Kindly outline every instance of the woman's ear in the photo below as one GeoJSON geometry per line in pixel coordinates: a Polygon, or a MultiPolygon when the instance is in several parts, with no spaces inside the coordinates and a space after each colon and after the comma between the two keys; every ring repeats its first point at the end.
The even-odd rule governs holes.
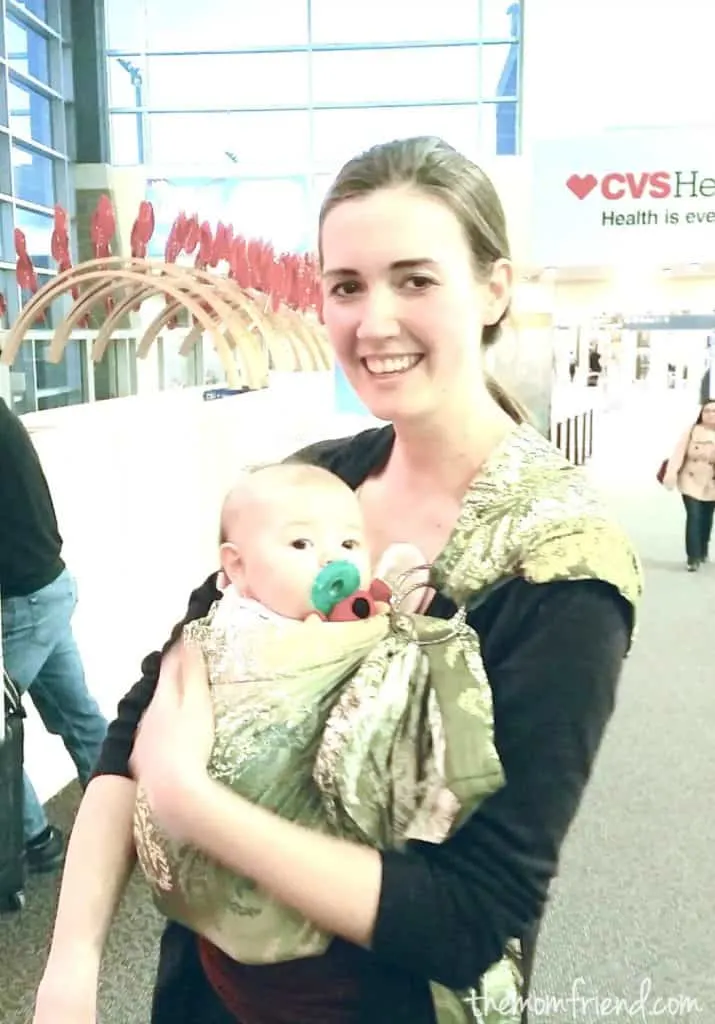
{"type": "Polygon", "coordinates": [[[243,592],[245,581],[245,573],[244,564],[238,549],[233,543],[225,542],[220,545],[220,554],[221,566],[225,575],[229,582],[235,586],[241,592],[243,592]]]}
{"type": "Polygon", "coordinates": [[[510,304],[513,284],[513,265],[508,259],[498,259],[493,265],[490,278],[488,282],[489,296],[486,313],[486,324],[491,326],[500,322],[510,304]]]}

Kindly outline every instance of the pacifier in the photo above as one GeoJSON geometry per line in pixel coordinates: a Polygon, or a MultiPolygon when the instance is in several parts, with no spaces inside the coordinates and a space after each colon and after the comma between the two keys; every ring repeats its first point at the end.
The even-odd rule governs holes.
{"type": "Polygon", "coordinates": [[[361,580],[359,571],[353,563],[346,561],[330,562],[318,573],[313,585],[311,593],[311,600],[314,607],[320,614],[328,617],[337,605],[359,589],[361,580]]]}

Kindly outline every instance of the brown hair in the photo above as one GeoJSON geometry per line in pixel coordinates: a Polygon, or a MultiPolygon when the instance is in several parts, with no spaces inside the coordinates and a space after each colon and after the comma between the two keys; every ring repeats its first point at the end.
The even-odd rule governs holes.
{"type": "MultiPolygon", "coordinates": [[[[322,229],[327,215],[340,203],[388,187],[410,186],[437,198],[449,208],[459,221],[467,239],[473,260],[475,272],[479,277],[487,277],[496,260],[511,257],[503,207],[493,184],[483,170],[441,139],[434,137],[416,137],[377,145],[352,159],[342,168],[322,204],[319,219],[319,252],[322,266],[322,229]]],[[[518,423],[529,419],[528,412],[488,373],[486,379],[488,391],[504,411],[518,423]]],[[[487,349],[497,341],[504,321],[509,313],[508,306],[497,323],[483,327],[482,344],[487,349]]]]}
{"type": "Polygon", "coordinates": [[[698,416],[695,422],[695,426],[703,424],[703,416],[706,408],[710,405],[715,405],[715,399],[709,399],[708,401],[704,402],[701,406],[698,416]]]}

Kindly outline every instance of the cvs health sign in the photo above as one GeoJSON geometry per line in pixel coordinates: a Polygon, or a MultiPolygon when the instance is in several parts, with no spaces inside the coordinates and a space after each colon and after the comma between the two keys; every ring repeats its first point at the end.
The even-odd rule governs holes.
{"type": "Polygon", "coordinates": [[[558,266],[605,266],[632,260],[656,267],[680,263],[712,261],[715,255],[715,141],[713,134],[647,130],[636,132],[611,132],[592,138],[535,143],[533,161],[533,253],[536,263],[558,266]]]}
{"type": "Polygon", "coordinates": [[[657,170],[655,171],[642,171],[608,172],[600,178],[591,173],[581,174],[575,173],[566,178],[566,187],[580,200],[586,199],[596,188],[604,199],[614,201],[625,199],[639,200],[643,198],[651,199],[682,198],[715,198],[715,177],[704,177],[697,171],[677,171],[657,170]]]}

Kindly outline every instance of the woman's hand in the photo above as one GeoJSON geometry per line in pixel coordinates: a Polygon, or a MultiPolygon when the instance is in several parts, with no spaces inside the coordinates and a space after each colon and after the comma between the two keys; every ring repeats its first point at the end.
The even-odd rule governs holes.
{"type": "Polygon", "coordinates": [[[214,723],[207,672],[201,653],[191,645],[178,644],[163,660],[155,695],[140,724],[130,763],[135,778],[145,791],[154,815],[170,835],[177,839],[184,839],[196,800],[201,800],[202,787],[208,784],[207,766],[213,745],[214,723]]]}

